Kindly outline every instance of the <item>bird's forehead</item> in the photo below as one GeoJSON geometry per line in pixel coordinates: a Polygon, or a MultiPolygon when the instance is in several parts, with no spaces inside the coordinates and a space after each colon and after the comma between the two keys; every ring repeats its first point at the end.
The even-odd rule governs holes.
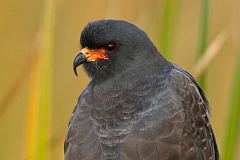
{"type": "Polygon", "coordinates": [[[103,21],[101,22],[93,22],[86,25],[81,34],[80,40],[81,42],[82,47],[97,48],[106,43],[109,41],[114,40],[118,31],[117,27],[112,23],[108,23],[103,21]]]}

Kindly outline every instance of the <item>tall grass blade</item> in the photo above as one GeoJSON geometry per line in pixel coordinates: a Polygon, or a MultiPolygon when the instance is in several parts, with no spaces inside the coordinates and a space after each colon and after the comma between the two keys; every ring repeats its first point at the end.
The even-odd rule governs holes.
{"type": "Polygon", "coordinates": [[[34,160],[36,159],[36,155],[37,149],[36,151],[37,141],[37,127],[38,107],[39,109],[38,100],[39,95],[38,77],[38,73],[36,67],[38,66],[34,66],[31,70],[30,78],[29,91],[29,100],[27,110],[27,123],[26,140],[25,154],[27,158],[27,160],[33,159],[34,160]]]}
{"type": "Polygon", "coordinates": [[[218,55],[219,51],[223,46],[226,42],[228,38],[228,34],[225,29],[222,32],[218,34],[216,38],[212,41],[205,51],[205,52],[201,58],[200,57],[197,63],[193,74],[196,79],[198,79],[200,75],[204,72],[214,59],[218,55]]]}
{"type": "MultiPolygon", "coordinates": [[[[197,48],[196,54],[197,52],[197,59],[201,58],[206,49],[207,43],[208,25],[208,10],[209,6],[208,6],[209,1],[207,0],[202,0],[201,3],[201,8],[200,21],[199,36],[197,48]]],[[[200,76],[198,81],[200,86],[204,89],[205,87],[205,82],[206,72],[203,72],[201,76],[200,76]]]]}
{"type": "Polygon", "coordinates": [[[39,62],[32,74],[30,84],[31,82],[29,99],[28,116],[28,129],[27,133],[29,138],[26,148],[30,148],[27,157],[28,159],[41,160],[45,160],[49,159],[49,150],[50,148],[48,140],[49,140],[50,117],[51,97],[52,69],[53,63],[52,65],[53,43],[53,37],[54,29],[53,31],[54,23],[54,0],[45,0],[45,4],[44,9],[42,24],[40,27],[41,34],[41,38],[38,51],[39,55],[39,62]]]}
{"type": "Polygon", "coordinates": [[[157,44],[158,47],[160,51],[165,57],[169,59],[170,58],[171,50],[174,39],[174,32],[177,25],[177,17],[180,6],[181,1],[175,0],[164,0],[163,5],[164,10],[162,15],[161,16],[161,21],[159,31],[159,44],[157,44]]]}
{"type": "Polygon", "coordinates": [[[225,134],[224,141],[222,149],[222,160],[233,160],[236,152],[238,139],[240,134],[240,80],[240,67],[239,69],[240,63],[240,49],[239,52],[236,65],[235,66],[235,72],[233,81],[232,90],[230,96],[230,104],[231,108],[230,108],[228,116],[228,120],[226,124],[225,134]]]}

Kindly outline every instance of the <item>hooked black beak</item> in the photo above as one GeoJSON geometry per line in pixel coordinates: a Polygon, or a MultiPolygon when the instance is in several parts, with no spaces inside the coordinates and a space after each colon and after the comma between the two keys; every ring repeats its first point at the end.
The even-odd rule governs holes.
{"type": "Polygon", "coordinates": [[[87,62],[87,58],[81,51],[75,58],[73,62],[73,69],[76,76],[78,76],[77,71],[77,67],[82,64],[87,62]]]}

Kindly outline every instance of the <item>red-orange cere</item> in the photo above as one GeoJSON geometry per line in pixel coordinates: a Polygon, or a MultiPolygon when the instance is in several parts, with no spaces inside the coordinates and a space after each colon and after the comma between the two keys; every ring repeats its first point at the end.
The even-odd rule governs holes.
{"type": "Polygon", "coordinates": [[[101,59],[107,60],[110,58],[105,54],[105,50],[103,49],[98,49],[94,50],[94,49],[92,50],[88,48],[84,48],[80,51],[87,57],[87,61],[91,62],[101,59]]]}

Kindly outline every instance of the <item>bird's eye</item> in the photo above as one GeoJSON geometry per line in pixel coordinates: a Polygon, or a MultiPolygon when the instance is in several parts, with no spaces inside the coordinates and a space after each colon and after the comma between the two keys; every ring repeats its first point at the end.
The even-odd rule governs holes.
{"type": "Polygon", "coordinates": [[[116,47],[117,47],[116,43],[109,43],[103,47],[103,49],[109,52],[111,52],[115,51],[116,47]]]}

